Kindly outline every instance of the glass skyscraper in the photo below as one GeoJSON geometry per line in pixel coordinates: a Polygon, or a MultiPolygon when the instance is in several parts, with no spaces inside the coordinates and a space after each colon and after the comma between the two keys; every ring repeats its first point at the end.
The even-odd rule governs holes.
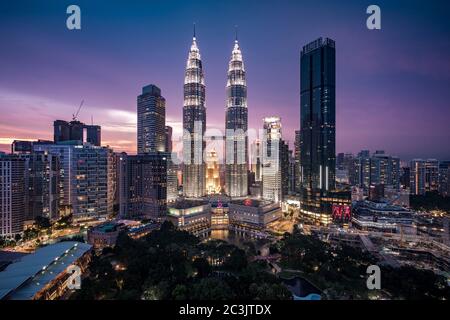
{"type": "Polygon", "coordinates": [[[335,168],[336,164],[335,147],[335,51],[335,42],[328,38],[320,38],[302,47],[301,56],[301,75],[300,84],[301,112],[300,152],[302,195],[302,212],[311,214],[322,220],[322,214],[326,213],[320,200],[328,193],[335,189],[335,168]]]}
{"type": "Polygon", "coordinates": [[[205,170],[206,170],[204,155],[206,145],[204,138],[206,126],[205,86],[201,57],[194,32],[194,35],[188,56],[186,67],[184,83],[183,127],[183,195],[187,197],[196,198],[204,196],[206,192],[205,170]]]}
{"type": "Polygon", "coordinates": [[[303,47],[301,54],[301,90],[300,94],[301,100],[301,136],[300,148],[301,152],[302,186],[306,188],[324,190],[333,190],[335,186],[335,42],[327,37],[324,41],[321,37],[303,47]]]}
{"type": "Polygon", "coordinates": [[[165,100],[161,94],[161,90],[155,85],[151,84],[143,87],[142,94],[137,97],[137,138],[138,154],[145,154],[157,152],[165,152],[166,146],[165,117],[165,100]]]}
{"type": "Polygon", "coordinates": [[[167,158],[165,153],[153,153],[141,155],[128,156],[126,165],[128,194],[127,197],[127,207],[124,216],[128,218],[138,218],[159,220],[166,214],[167,196],[167,158]]]}
{"type": "Polygon", "coordinates": [[[226,193],[232,197],[245,197],[248,193],[247,181],[248,163],[248,140],[247,136],[248,124],[247,95],[246,77],[243,59],[237,38],[234,44],[228,70],[228,77],[226,89],[227,94],[226,111],[226,120],[225,127],[226,131],[225,154],[226,161],[225,180],[226,193]]]}

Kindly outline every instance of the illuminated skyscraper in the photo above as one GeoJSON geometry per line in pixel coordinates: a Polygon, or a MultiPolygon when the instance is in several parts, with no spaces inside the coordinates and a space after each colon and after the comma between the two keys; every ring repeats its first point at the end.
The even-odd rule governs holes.
{"type": "Polygon", "coordinates": [[[227,94],[226,111],[226,124],[225,122],[226,136],[225,150],[226,164],[225,179],[226,193],[232,197],[245,197],[248,193],[247,181],[248,163],[248,140],[247,136],[248,124],[247,95],[246,77],[243,59],[237,38],[236,38],[232,52],[228,70],[228,77],[226,89],[227,94]]]}
{"type": "Polygon", "coordinates": [[[264,117],[263,131],[264,129],[262,147],[263,154],[262,161],[262,176],[263,186],[262,197],[266,200],[277,202],[282,201],[282,188],[281,186],[282,180],[280,151],[282,147],[281,132],[281,119],[278,117],[264,117]]]}
{"type": "Polygon", "coordinates": [[[410,190],[411,194],[418,195],[423,195],[427,192],[438,191],[439,181],[439,161],[435,159],[429,159],[425,160],[419,159],[413,159],[410,164],[410,190]]]}
{"type": "Polygon", "coordinates": [[[187,197],[201,197],[206,194],[205,175],[205,160],[203,156],[206,145],[204,137],[206,126],[205,87],[201,57],[197,43],[194,29],[194,35],[188,56],[185,75],[184,86],[183,125],[183,160],[184,164],[183,169],[183,194],[187,197]]]}
{"type": "Polygon", "coordinates": [[[34,144],[34,152],[47,152],[59,157],[60,161],[60,166],[62,173],[60,177],[60,184],[62,188],[59,196],[60,202],[59,206],[61,210],[66,210],[66,213],[73,213],[74,217],[105,217],[113,213],[113,208],[115,191],[114,155],[111,148],[94,146],[88,143],[83,145],[71,142],[61,142],[57,144],[34,144]]]}

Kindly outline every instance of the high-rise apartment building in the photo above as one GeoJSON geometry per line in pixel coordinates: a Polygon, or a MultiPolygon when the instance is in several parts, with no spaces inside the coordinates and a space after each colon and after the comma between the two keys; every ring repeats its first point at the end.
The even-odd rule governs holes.
{"type": "Polygon", "coordinates": [[[114,156],[112,150],[106,147],[101,147],[88,144],[79,144],[76,142],[62,142],[57,144],[44,144],[34,145],[34,152],[41,151],[50,153],[59,157],[61,171],[60,182],[60,208],[61,214],[73,213],[76,218],[95,216],[107,216],[113,214],[113,209],[115,189],[114,156]]]}
{"type": "Polygon", "coordinates": [[[42,151],[36,151],[28,155],[22,156],[26,162],[26,183],[27,187],[26,194],[27,204],[27,220],[34,220],[37,216],[45,217],[51,220],[55,220],[59,218],[60,186],[61,169],[60,168],[60,160],[58,155],[42,151]]]}
{"type": "Polygon", "coordinates": [[[0,236],[11,238],[23,232],[25,216],[25,160],[15,155],[10,155],[0,154],[0,236]]]}
{"type": "Polygon", "coordinates": [[[450,196],[450,161],[441,161],[439,164],[439,193],[442,195],[447,197],[450,196]]]}
{"type": "Polygon", "coordinates": [[[411,194],[418,195],[423,195],[427,192],[438,191],[439,187],[439,161],[435,159],[429,159],[425,160],[421,159],[415,159],[410,162],[410,190],[411,194]]]}
{"type": "Polygon", "coordinates": [[[346,165],[344,166],[349,166],[349,176],[350,184],[354,186],[363,187],[367,192],[371,186],[378,185],[389,186],[396,190],[400,190],[400,180],[401,176],[400,159],[396,157],[387,154],[382,150],[378,150],[370,156],[369,150],[361,150],[353,160],[350,156],[344,157],[346,165]]]}

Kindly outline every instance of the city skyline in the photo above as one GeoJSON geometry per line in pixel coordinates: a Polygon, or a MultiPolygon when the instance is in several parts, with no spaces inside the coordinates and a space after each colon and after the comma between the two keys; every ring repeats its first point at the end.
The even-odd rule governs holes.
{"type": "Polygon", "coordinates": [[[336,114],[336,152],[357,152],[362,149],[382,149],[405,160],[416,158],[450,158],[450,150],[444,146],[450,137],[447,123],[449,94],[446,90],[450,65],[445,57],[450,50],[448,43],[440,40],[448,36],[449,26],[444,22],[436,22],[436,16],[446,12],[447,3],[435,3],[418,11],[418,2],[408,2],[408,8],[398,4],[380,3],[384,13],[383,28],[378,33],[365,29],[365,7],[359,4],[345,4],[340,10],[334,2],[326,5],[330,10],[321,10],[307,2],[283,2],[281,6],[269,9],[268,3],[263,2],[258,6],[253,2],[240,3],[240,11],[234,16],[232,8],[220,3],[193,2],[188,10],[183,3],[177,3],[177,10],[169,11],[168,4],[159,3],[152,7],[134,3],[125,9],[125,14],[113,3],[108,11],[98,3],[79,2],[83,15],[82,30],[71,33],[65,29],[64,5],[29,3],[28,7],[33,16],[27,11],[20,13],[29,18],[29,24],[19,25],[14,20],[19,14],[12,3],[1,12],[4,25],[0,34],[20,41],[10,41],[0,53],[4,66],[0,81],[0,106],[4,112],[0,124],[0,150],[9,152],[12,139],[51,139],[53,119],[69,119],[82,98],[86,100],[79,119],[89,124],[92,115],[95,124],[102,125],[103,145],[109,145],[116,151],[136,152],[136,123],[135,100],[140,87],[153,82],[161,88],[167,101],[167,124],[174,128],[174,140],[181,136],[183,66],[192,34],[191,24],[196,21],[206,80],[207,128],[224,129],[223,102],[226,98],[226,70],[236,23],[239,30],[239,38],[248,71],[249,128],[261,129],[261,121],[266,116],[276,115],[281,117],[284,138],[293,147],[295,130],[299,129],[299,59],[301,46],[321,36],[329,36],[338,43],[336,114]],[[139,37],[158,25],[158,31],[148,36],[149,42],[132,47],[127,33],[139,37]],[[209,14],[207,18],[201,14],[205,7],[222,12],[224,17],[209,14]],[[32,22],[45,14],[47,21],[31,28],[32,22]],[[117,14],[124,15],[119,24],[112,21],[117,14]],[[311,19],[319,9],[323,19],[311,19]],[[117,28],[100,37],[111,25],[117,28]],[[42,36],[39,43],[32,39],[37,35],[42,36]],[[436,50],[425,50],[432,45],[436,50]],[[266,19],[270,13],[273,19],[266,19]],[[413,17],[418,21],[411,23],[413,17]]]}
{"type": "Polygon", "coordinates": [[[0,19],[4,18],[8,39],[0,49],[0,109],[0,300],[86,300],[186,301],[177,316],[220,316],[220,305],[207,307],[209,301],[244,301],[238,304],[224,304],[223,316],[264,316],[257,307],[269,309],[276,300],[325,300],[450,300],[450,171],[448,86],[450,71],[450,23],[440,21],[449,4],[419,6],[419,1],[365,6],[351,0],[343,4],[310,1],[264,0],[209,2],[202,0],[156,0],[126,4],[80,1],[75,4],[45,3],[40,6],[29,0],[17,0],[26,7],[0,5],[0,19]],[[28,29],[40,17],[39,26],[28,29]],[[414,15],[415,26],[407,25],[414,15]]]}

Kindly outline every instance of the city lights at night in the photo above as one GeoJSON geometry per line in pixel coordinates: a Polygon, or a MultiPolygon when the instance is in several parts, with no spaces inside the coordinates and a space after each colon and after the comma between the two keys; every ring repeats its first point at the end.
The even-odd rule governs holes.
{"type": "MultiPolygon", "coordinates": [[[[333,300],[380,304],[383,300],[444,301],[450,300],[450,24],[447,17],[450,7],[448,1],[381,1],[372,4],[363,1],[251,0],[46,1],[21,0],[0,2],[0,304],[2,316],[10,300],[61,300],[82,305],[90,301],[139,301],[136,307],[165,309],[173,318],[248,317],[264,318],[277,317],[282,311],[310,308],[312,301],[325,306],[333,300]]],[[[123,305],[118,305],[108,305],[109,313],[123,305]]]]}

